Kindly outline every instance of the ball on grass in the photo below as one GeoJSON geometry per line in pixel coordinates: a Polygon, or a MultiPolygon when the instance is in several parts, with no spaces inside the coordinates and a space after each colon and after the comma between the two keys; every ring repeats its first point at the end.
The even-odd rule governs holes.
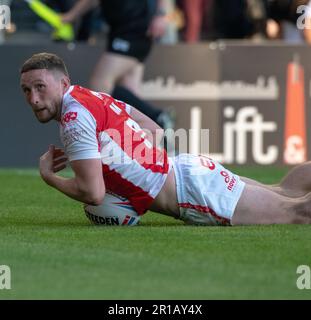
{"type": "Polygon", "coordinates": [[[109,193],[106,193],[103,203],[99,206],[95,206],[84,204],[84,211],[87,217],[93,224],[100,225],[126,225],[133,226],[138,224],[141,218],[127,199],[124,198],[117,195],[113,195],[109,193]]]}

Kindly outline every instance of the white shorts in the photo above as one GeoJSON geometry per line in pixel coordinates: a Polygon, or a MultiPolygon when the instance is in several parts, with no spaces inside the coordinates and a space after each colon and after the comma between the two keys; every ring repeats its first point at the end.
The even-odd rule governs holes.
{"type": "Polygon", "coordinates": [[[230,225],[235,208],[244,188],[245,184],[238,176],[232,173],[217,162],[209,158],[202,156],[198,156],[187,154],[182,154],[172,159],[176,179],[177,195],[180,211],[180,219],[189,224],[206,225],[230,225]]]}

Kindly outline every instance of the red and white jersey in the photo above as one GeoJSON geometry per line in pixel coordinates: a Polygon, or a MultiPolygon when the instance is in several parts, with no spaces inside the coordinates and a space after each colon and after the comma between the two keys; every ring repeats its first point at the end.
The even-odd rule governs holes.
{"type": "Polygon", "coordinates": [[[171,163],[165,151],[155,147],[145,137],[145,133],[130,116],[130,106],[113,98],[107,94],[95,92],[79,86],[71,86],[64,96],[60,126],[60,136],[67,155],[70,161],[97,158],[102,160],[103,176],[107,190],[111,192],[127,198],[135,209],[140,215],[146,212],[164,184],[171,167],[171,163]]]}

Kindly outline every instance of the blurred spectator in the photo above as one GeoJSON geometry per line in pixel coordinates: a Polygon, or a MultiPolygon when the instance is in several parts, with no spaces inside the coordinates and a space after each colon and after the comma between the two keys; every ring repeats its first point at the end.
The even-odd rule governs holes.
{"type": "Polygon", "coordinates": [[[186,42],[191,43],[201,40],[201,36],[203,21],[212,3],[212,0],[182,0],[179,2],[185,14],[186,22],[184,33],[183,37],[186,42]]]}
{"type": "Polygon", "coordinates": [[[247,15],[252,26],[251,28],[252,32],[251,38],[254,39],[265,39],[266,37],[267,12],[265,4],[263,0],[247,0],[247,15]]]}
{"type": "Polygon", "coordinates": [[[108,40],[106,52],[103,53],[96,65],[91,77],[90,84],[91,89],[101,92],[107,92],[117,99],[124,101],[132,105],[158,123],[164,129],[173,127],[173,118],[166,112],[153,106],[139,98],[140,86],[143,77],[144,69],[144,63],[150,52],[153,44],[155,40],[164,34],[167,22],[163,6],[162,0],[79,0],[70,11],[63,15],[63,21],[71,23],[81,16],[89,10],[95,7],[100,3],[102,8],[104,18],[109,27],[108,40]]]}
{"type": "Polygon", "coordinates": [[[213,39],[239,39],[248,38],[252,36],[255,32],[255,26],[251,16],[248,13],[248,4],[247,0],[217,0],[213,2],[214,22],[214,30],[213,39]]]}
{"type": "Polygon", "coordinates": [[[175,44],[177,43],[179,39],[178,30],[182,28],[184,25],[184,18],[183,13],[176,5],[176,1],[174,0],[162,0],[162,4],[164,11],[166,15],[165,16],[167,21],[167,25],[165,33],[160,37],[159,42],[165,44],[175,44]]]}
{"type": "Polygon", "coordinates": [[[265,3],[267,14],[268,21],[267,22],[267,34],[270,39],[282,39],[288,42],[297,43],[306,42],[311,44],[311,0],[263,0],[265,3]],[[299,19],[302,24],[303,29],[299,29],[297,24],[299,21],[299,19]],[[302,10],[298,10],[299,6],[303,6],[302,10]]]}
{"type": "Polygon", "coordinates": [[[262,0],[179,0],[178,2],[185,13],[186,21],[186,26],[184,32],[184,40],[187,42],[196,42],[200,40],[235,39],[251,38],[256,34],[261,34],[265,27],[265,8],[262,0]]]}

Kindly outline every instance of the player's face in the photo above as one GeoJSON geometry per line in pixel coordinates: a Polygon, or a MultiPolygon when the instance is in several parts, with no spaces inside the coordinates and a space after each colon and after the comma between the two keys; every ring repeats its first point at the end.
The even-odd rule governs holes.
{"type": "Polygon", "coordinates": [[[60,118],[63,94],[69,86],[69,79],[56,71],[51,71],[44,69],[37,70],[32,70],[21,74],[21,86],[28,104],[31,105],[33,111],[36,117],[41,123],[45,123],[53,119],[59,120],[60,118]]]}

